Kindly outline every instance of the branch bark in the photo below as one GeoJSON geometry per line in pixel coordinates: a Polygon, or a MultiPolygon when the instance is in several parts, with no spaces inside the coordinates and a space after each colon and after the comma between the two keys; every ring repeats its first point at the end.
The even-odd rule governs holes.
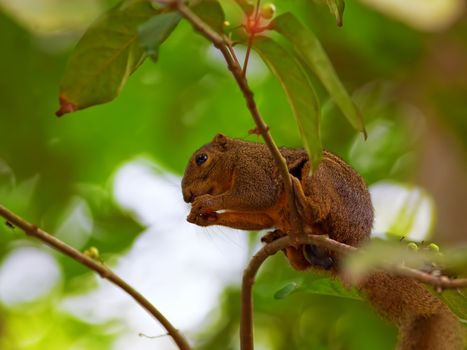
{"type": "Polygon", "coordinates": [[[188,342],[170,322],[166,319],[164,315],[141,294],[130,285],[104,265],[82,253],[74,248],[59,240],[50,234],[25,220],[1,205],[0,206],[0,216],[4,218],[9,223],[21,229],[28,235],[38,239],[52,248],[70,257],[74,260],[99,274],[102,278],[106,279],[121,289],[130,296],[144,309],[151,315],[165,328],[167,332],[172,338],[180,350],[191,350],[190,346],[188,342]]]}
{"type": "Polygon", "coordinates": [[[287,248],[290,244],[290,238],[286,236],[276,240],[266,245],[254,255],[244,272],[242,281],[241,298],[241,313],[240,336],[240,346],[241,350],[253,350],[254,346],[253,337],[253,307],[252,290],[257,272],[263,263],[269,256],[273,255],[280,250],[287,248]]]}

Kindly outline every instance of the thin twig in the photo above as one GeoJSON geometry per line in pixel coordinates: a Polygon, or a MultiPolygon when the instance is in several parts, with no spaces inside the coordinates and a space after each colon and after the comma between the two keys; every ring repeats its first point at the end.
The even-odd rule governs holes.
{"type": "Polygon", "coordinates": [[[229,37],[228,40],[224,41],[226,42],[226,45],[232,58],[235,62],[237,65],[241,65],[240,64],[234,50],[232,42],[229,37]]]}
{"type": "Polygon", "coordinates": [[[242,70],[243,72],[243,76],[246,77],[249,59],[255,35],[254,33],[251,33],[248,39],[247,49],[246,52],[245,56],[242,70]]]}
{"type": "Polygon", "coordinates": [[[403,265],[399,265],[394,267],[394,274],[402,276],[410,277],[417,281],[437,287],[441,289],[452,289],[463,288],[467,287],[467,278],[460,278],[452,279],[448,277],[443,275],[439,276],[432,275],[403,265]]]}
{"type": "Polygon", "coordinates": [[[170,6],[181,14],[184,18],[190,22],[196,31],[197,31],[210,41],[222,54],[245,99],[247,107],[259,131],[272,155],[273,158],[278,168],[284,184],[284,188],[287,195],[290,217],[292,228],[290,234],[292,239],[292,243],[297,244],[299,238],[304,238],[303,223],[298,213],[294,199],[295,197],[287,164],[285,158],[283,157],[269,132],[269,128],[260,114],[254,99],[254,95],[245,77],[244,78],[242,68],[237,61],[233,59],[223,37],[216,32],[180,0],[163,0],[165,4],[170,6]]]}
{"type": "MultiPolygon", "coordinates": [[[[247,50],[245,56],[243,67],[243,76],[246,77],[247,70],[251,51],[255,35],[255,32],[249,32],[250,35],[248,39],[247,50]]],[[[256,27],[259,21],[259,9],[261,1],[262,0],[257,0],[253,17],[254,25],[256,27]]],[[[249,15],[247,19],[248,22],[251,21],[251,15],[249,15]]],[[[250,23],[247,23],[247,27],[249,27],[250,23]]]]}
{"type": "MultiPolygon", "coordinates": [[[[240,338],[241,350],[254,350],[253,335],[253,310],[252,289],[255,279],[256,274],[261,266],[268,257],[290,246],[291,242],[290,236],[285,236],[263,246],[254,256],[253,256],[243,274],[241,296],[241,313],[240,338]]],[[[452,289],[467,287],[467,278],[457,279],[450,279],[445,276],[436,276],[402,265],[397,265],[392,268],[386,267],[392,274],[396,275],[409,277],[420,282],[444,289],[452,289]]],[[[331,250],[341,255],[345,255],[357,251],[357,248],[334,240],[322,235],[317,235],[309,234],[298,242],[301,244],[311,244],[331,250]]]]}
{"type": "Polygon", "coordinates": [[[180,350],[189,350],[191,349],[187,341],[171,323],[167,320],[163,314],[142,295],[126,282],[104,265],[63,242],[41,229],[20,217],[6,208],[0,205],[0,215],[4,218],[11,224],[18,227],[28,235],[38,239],[54,249],[70,257],[74,260],[94,271],[99,274],[102,278],[106,279],[123,290],[129,295],[164,327],[177,345],[180,350]]]}

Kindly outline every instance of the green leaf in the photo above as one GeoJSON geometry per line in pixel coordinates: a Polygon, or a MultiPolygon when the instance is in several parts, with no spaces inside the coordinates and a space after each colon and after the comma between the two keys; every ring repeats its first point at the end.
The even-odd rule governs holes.
{"type": "Polygon", "coordinates": [[[281,84],[287,96],[293,112],[296,118],[302,141],[312,163],[314,168],[316,168],[321,158],[322,148],[320,139],[319,128],[320,110],[319,103],[314,90],[298,61],[289,53],[272,39],[265,37],[257,37],[253,43],[253,47],[265,62],[281,84]]]}
{"type": "Polygon", "coordinates": [[[415,269],[436,268],[434,267],[444,266],[445,259],[440,254],[425,248],[415,251],[411,248],[410,243],[397,241],[386,241],[378,239],[373,239],[371,243],[346,257],[344,265],[350,277],[359,280],[373,271],[379,268],[390,269],[401,264],[415,269]]]}
{"type": "Polygon", "coordinates": [[[330,278],[326,277],[327,278],[320,278],[313,280],[309,282],[303,286],[303,290],[308,293],[322,295],[326,295],[333,296],[350,299],[359,300],[363,300],[355,288],[347,288],[343,286],[341,282],[335,279],[330,278]]]}
{"type": "Polygon", "coordinates": [[[140,26],[139,28],[140,41],[142,46],[150,57],[154,60],[158,60],[159,49],[160,45],[164,42],[176,27],[182,17],[178,12],[168,12],[166,13],[162,13],[151,18],[140,26]]]}
{"type": "Polygon", "coordinates": [[[245,14],[250,14],[254,12],[255,7],[250,0],[235,0],[235,1],[245,14]]]}
{"type": "Polygon", "coordinates": [[[443,267],[460,274],[467,274],[467,247],[465,244],[454,248],[444,249],[442,251],[442,258],[443,267]]]}
{"type": "Polygon", "coordinates": [[[345,5],[345,4],[344,0],[326,0],[328,6],[331,13],[332,14],[334,15],[336,19],[336,23],[339,27],[343,25],[343,16],[345,5]]]}
{"type": "Polygon", "coordinates": [[[217,0],[204,0],[192,7],[193,12],[194,12],[206,23],[214,30],[219,33],[223,33],[224,29],[225,15],[222,7],[217,0]]]}
{"type": "Polygon", "coordinates": [[[274,295],[274,299],[281,300],[279,299],[283,299],[287,297],[299,289],[299,287],[298,283],[294,282],[290,282],[292,283],[289,283],[277,291],[274,295]]]}
{"type": "MultiPolygon", "coordinates": [[[[177,11],[162,13],[151,18],[139,27],[139,32],[141,44],[145,49],[148,55],[154,60],[158,60],[159,49],[160,45],[166,40],[178,24],[182,17],[177,11]]],[[[197,3],[192,7],[193,12],[197,14],[202,20],[218,33],[223,33],[224,29],[225,14],[219,2],[215,0],[204,0],[197,3]]]]}
{"type": "Polygon", "coordinates": [[[107,253],[121,251],[129,246],[140,233],[144,227],[136,221],[130,214],[121,209],[111,196],[110,190],[91,184],[81,184],[77,186],[77,191],[82,197],[86,199],[92,213],[94,225],[92,232],[91,240],[87,242],[89,246],[105,247],[107,253]]]}
{"type": "Polygon", "coordinates": [[[366,132],[362,115],[339,79],[329,59],[316,36],[308,29],[291,13],[286,13],[277,17],[272,23],[272,28],[283,35],[287,39],[291,42],[295,51],[300,58],[318,77],[350,123],[356,129],[362,132],[366,139],[366,132]]]}
{"type": "MultiPolygon", "coordinates": [[[[130,247],[144,228],[132,215],[121,208],[112,196],[112,192],[111,187],[105,187],[93,184],[85,183],[76,184],[74,190],[79,199],[84,200],[90,211],[92,223],[91,235],[77,247],[83,251],[87,248],[92,247],[97,247],[100,252],[100,256],[105,260],[108,257],[124,251],[130,247]]],[[[86,268],[65,256],[58,257],[64,269],[65,280],[68,288],[80,290],[84,287],[81,285],[74,285],[74,279],[78,276],[80,276],[87,272],[86,268]]],[[[70,232],[59,230],[61,233],[61,239],[65,239],[65,235],[70,232]]],[[[83,213],[79,217],[82,222],[83,213]]],[[[76,247],[76,241],[72,244],[76,247]]],[[[90,286],[84,285],[85,289],[90,286]]],[[[62,223],[59,227],[64,227],[62,223]]]]}
{"type": "Polygon", "coordinates": [[[288,283],[274,294],[274,299],[283,299],[297,292],[302,292],[311,294],[332,296],[356,300],[363,300],[356,288],[345,288],[339,280],[326,277],[313,277],[311,280],[307,279],[299,283],[295,282],[288,283]]]}
{"type": "Polygon", "coordinates": [[[463,289],[453,290],[446,290],[439,294],[437,293],[436,295],[447,304],[452,311],[458,316],[461,322],[465,325],[467,325],[467,289],[463,289]]]}
{"type": "Polygon", "coordinates": [[[145,50],[141,47],[137,28],[148,19],[159,13],[147,0],[128,0],[122,2],[96,21],[85,33],[74,50],[66,68],[60,90],[60,109],[56,112],[57,116],[110,101],[118,95],[129,77],[141,64],[147,56],[145,50]]]}

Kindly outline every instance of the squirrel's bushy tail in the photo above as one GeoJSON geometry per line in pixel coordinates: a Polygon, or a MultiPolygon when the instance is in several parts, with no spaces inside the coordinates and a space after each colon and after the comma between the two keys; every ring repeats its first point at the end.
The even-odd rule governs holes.
{"type": "Polygon", "coordinates": [[[395,276],[388,273],[381,272],[370,275],[361,285],[362,291],[366,294],[369,301],[379,313],[397,325],[399,329],[399,350],[464,350],[463,330],[462,326],[457,318],[444,303],[431,293],[421,284],[408,277],[395,276]]]}

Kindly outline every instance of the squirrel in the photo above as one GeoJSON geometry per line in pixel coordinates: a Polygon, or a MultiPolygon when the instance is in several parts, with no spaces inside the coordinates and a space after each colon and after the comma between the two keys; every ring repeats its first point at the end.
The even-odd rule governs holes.
{"type": "MultiPolygon", "coordinates": [[[[290,232],[291,228],[287,197],[282,180],[269,149],[263,144],[233,139],[218,133],[213,140],[196,151],[189,161],[182,180],[182,191],[184,200],[193,205],[186,220],[200,226],[220,225],[247,230],[276,229],[263,237],[262,242],[270,242],[290,232]]],[[[280,152],[285,159],[292,181],[297,209],[304,223],[316,234],[326,234],[332,239],[353,246],[359,246],[369,241],[374,215],[370,195],[362,177],[340,158],[330,152],[324,151],[319,165],[310,176],[311,164],[305,151],[298,148],[281,148],[280,152]]],[[[461,350],[463,346],[462,328],[456,317],[443,302],[434,296],[421,284],[407,277],[395,276],[385,272],[376,272],[367,277],[358,287],[378,312],[399,327],[399,340],[398,349],[461,350]]],[[[284,252],[293,268],[300,271],[311,268],[328,272],[338,277],[340,270],[338,257],[331,251],[312,245],[290,246],[284,252]]]]}

